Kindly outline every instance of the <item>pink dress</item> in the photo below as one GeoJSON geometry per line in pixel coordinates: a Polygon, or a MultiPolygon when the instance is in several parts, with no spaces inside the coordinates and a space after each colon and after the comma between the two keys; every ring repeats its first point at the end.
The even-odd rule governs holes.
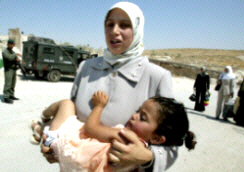
{"type": "MultiPolygon", "coordinates": [[[[54,151],[56,158],[58,158],[61,172],[112,172],[113,170],[109,167],[108,162],[108,154],[111,144],[98,141],[97,139],[87,137],[84,131],[84,123],[79,121],[76,116],[72,116],[66,120],[64,124],[58,129],[58,138],[51,145],[51,147],[54,151]]],[[[130,171],[132,168],[127,168],[121,171],[130,171]]],[[[122,125],[117,125],[116,128],[121,128],[122,125]]]]}

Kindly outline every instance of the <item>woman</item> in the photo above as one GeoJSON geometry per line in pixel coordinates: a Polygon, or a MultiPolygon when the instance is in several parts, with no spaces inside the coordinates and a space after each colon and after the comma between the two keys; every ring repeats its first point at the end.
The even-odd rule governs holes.
{"type": "MultiPolygon", "coordinates": [[[[71,98],[75,104],[78,119],[85,122],[92,109],[91,102],[91,97],[94,92],[99,90],[103,91],[110,97],[109,101],[102,114],[101,121],[103,125],[109,126],[113,126],[117,124],[125,124],[129,119],[131,114],[138,110],[141,104],[150,97],[157,95],[165,97],[173,98],[171,76],[170,72],[149,62],[148,58],[140,56],[144,50],[143,43],[143,37],[144,17],[142,12],[139,7],[134,4],[127,2],[121,2],[114,5],[108,12],[105,19],[105,33],[107,48],[104,53],[104,56],[84,61],[80,64],[74,83],[71,94],[71,98]]],[[[130,165],[141,165],[146,168],[153,168],[154,172],[159,171],[163,171],[172,165],[177,155],[177,149],[174,147],[152,147],[152,151],[144,147],[137,136],[136,138],[129,132],[121,133],[125,139],[126,137],[130,144],[121,143],[116,140],[112,142],[113,148],[110,152],[110,161],[117,165],[127,166],[130,165]]],[[[42,145],[42,151],[45,152],[44,155],[50,163],[54,161],[53,157],[50,153],[50,149],[42,145]]]]}
{"type": "MultiPolygon", "coordinates": [[[[223,73],[220,76],[218,82],[218,84],[221,84],[221,86],[218,92],[217,108],[216,111],[216,119],[219,119],[221,113],[223,108],[223,104],[224,104],[230,100],[234,96],[235,80],[235,75],[233,73],[231,66],[226,66],[223,73]]],[[[224,115],[223,118],[226,122],[227,118],[226,115],[225,117],[224,115]]]]}
{"type": "Polygon", "coordinates": [[[209,89],[209,85],[210,81],[208,73],[207,74],[206,69],[205,67],[201,67],[201,73],[198,74],[194,84],[194,90],[196,91],[196,95],[195,108],[193,108],[197,111],[201,111],[199,112],[205,111],[204,101],[205,99],[206,93],[209,89]]]}
{"type": "Polygon", "coordinates": [[[236,124],[244,127],[244,78],[243,81],[241,85],[239,90],[238,95],[240,98],[240,104],[236,114],[234,117],[234,119],[236,122],[236,124]]]}

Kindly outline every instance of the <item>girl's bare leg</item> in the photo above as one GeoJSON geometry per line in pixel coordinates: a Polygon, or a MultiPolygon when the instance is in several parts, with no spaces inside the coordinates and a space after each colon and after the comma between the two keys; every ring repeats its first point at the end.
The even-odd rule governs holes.
{"type": "Polygon", "coordinates": [[[63,100],[56,102],[52,104],[46,109],[43,112],[43,116],[49,118],[53,117],[53,119],[46,122],[42,124],[36,123],[32,123],[31,126],[32,130],[37,134],[33,134],[35,140],[39,142],[41,141],[41,137],[40,136],[42,135],[44,127],[50,125],[50,131],[57,130],[65,121],[68,118],[75,115],[75,108],[74,104],[71,100],[67,99],[68,100],[63,100]]]}
{"type": "Polygon", "coordinates": [[[53,116],[55,117],[53,118],[50,126],[50,131],[56,130],[60,128],[60,127],[65,121],[67,119],[72,116],[75,116],[75,106],[73,102],[71,100],[67,99],[68,100],[63,100],[55,103],[48,107],[42,114],[48,117],[53,116]]]}
{"type": "Polygon", "coordinates": [[[43,111],[42,115],[46,118],[50,118],[56,115],[59,107],[59,105],[63,100],[56,102],[52,104],[47,108],[43,111]]]}

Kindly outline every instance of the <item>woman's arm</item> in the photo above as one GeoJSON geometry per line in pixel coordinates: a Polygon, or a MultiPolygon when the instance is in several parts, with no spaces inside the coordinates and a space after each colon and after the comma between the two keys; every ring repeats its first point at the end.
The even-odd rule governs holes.
{"type": "Polygon", "coordinates": [[[113,128],[105,126],[100,123],[100,119],[102,112],[108,101],[108,97],[107,96],[104,92],[100,91],[96,91],[98,92],[95,92],[92,98],[93,105],[94,107],[87,120],[85,124],[85,133],[89,136],[98,139],[99,141],[106,142],[111,142],[112,139],[116,139],[120,141],[122,141],[121,136],[120,138],[118,134],[120,130],[120,129],[113,128]]]}
{"type": "Polygon", "coordinates": [[[197,75],[196,80],[195,80],[193,88],[195,88],[196,89],[199,76],[200,75],[197,75]]]}
{"type": "Polygon", "coordinates": [[[242,88],[244,84],[244,80],[243,78],[242,84],[241,84],[238,92],[238,96],[241,97],[242,97],[243,92],[242,89],[242,88]]]}
{"type": "Polygon", "coordinates": [[[133,165],[137,165],[146,164],[152,160],[153,160],[153,153],[147,148],[145,146],[139,139],[137,135],[133,132],[129,130],[121,130],[119,134],[119,135],[127,141],[127,144],[125,143],[118,142],[117,140],[113,140],[112,143],[112,148],[109,155],[110,162],[114,164],[119,164],[119,166],[125,167],[133,165]]]}
{"type": "Polygon", "coordinates": [[[85,69],[85,61],[84,61],[80,63],[79,66],[79,67],[76,72],[76,76],[71,90],[71,99],[74,103],[77,95],[77,94],[79,86],[81,81],[82,75],[85,69]]]}
{"type": "Polygon", "coordinates": [[[138,138],[139,137],[135,137],[135,133],[132,132],[128,130],[121,130],[120,133],[121,137],[125,138],[129,143],[128,144],[124,144],[119,142],[115,140],[113,140],[112,145],[112,150],[110,151],[109,158],[110,162],[114,164],[118,164],[121,166],[142,165],[141,166],[140,168],[144,168],[144,171],[159,172],[164,171],[174,164],[175,161],[178,155],[178,148],[174,146],[173,147],[155,146],[151,146],[151,150],[147,149],[138,138]]]}
{"type": "Polygon", "coordinates": [[[169,71],[165,71],[158,85],[155,95],[152,96],[160,96],[170,98],[174,98],[174,95],[172,91],[172,80],[171,73],[169,71]]]}
{"type": "Polygon", "coordinates": [[[232,99],[234,97],[235,83],[235,79],[231,79],[230,82],[230,95],[232,99]]]}
{"type": "Polygon", "coordinates": [[[210,88],[210,78],[208,74],[207,76],[207,90],[211,89],[210,88]]]}

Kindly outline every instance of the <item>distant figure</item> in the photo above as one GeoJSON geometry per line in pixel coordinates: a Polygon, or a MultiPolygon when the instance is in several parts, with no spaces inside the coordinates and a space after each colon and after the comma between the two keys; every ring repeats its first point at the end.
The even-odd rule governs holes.
{"type": "Polygon", "coordinates": [[[236,124],[244,127],[244,78],[243,81],[241,85],[239,90],[238,95],[240,98],[240,104],[236,114],[234,117],[234,119],[236,122],[236,124]]]}
{"type": "Polygon", "coordinates": [[[201,71],[197,76],[197,77],[194,84],[194,89],[196,92],[196,98],[194,110],[202,112],[205,111],[204,101],[205,99],[206,93],[209,89],[209,85],[210,81],[208,73],[207,74],[206,69],[205,67],[201,67],[200,71],[201,71]]]}
{"type": "MultiPolygon", "coordinates": [[[[217,108],[216,111],[216,119],[219,119],[221,113],[223,108],[223,104],[224,104],[230,100],[231,97],[232,99],[234,95],[235,81],[235,75],[233,74],[231,66],[226,66],[223,73],[221,74],[219,78],[218,83],[221,84],[220,90],[218,92],[217,108]]],[[[225,116],[223,116],[223,118],[226,122],[227,121],[227,117],[225,116]]]]}
{"type": "Polygon", "coordinates": [[[13,100],[20,100],[14,96],[16,81],[16,77],[17,63],[21,61],[20,60],[18,57],[18,56],[22,57],[22,55],[13,51],[14,44],[14,40],[10,39],[9,39],[7,44],[7,48],[2,52],[4,67],[4,73],[5,81],[3,95],[4,93],[4,99],[5,103],[13,104],[13,100]]]}

